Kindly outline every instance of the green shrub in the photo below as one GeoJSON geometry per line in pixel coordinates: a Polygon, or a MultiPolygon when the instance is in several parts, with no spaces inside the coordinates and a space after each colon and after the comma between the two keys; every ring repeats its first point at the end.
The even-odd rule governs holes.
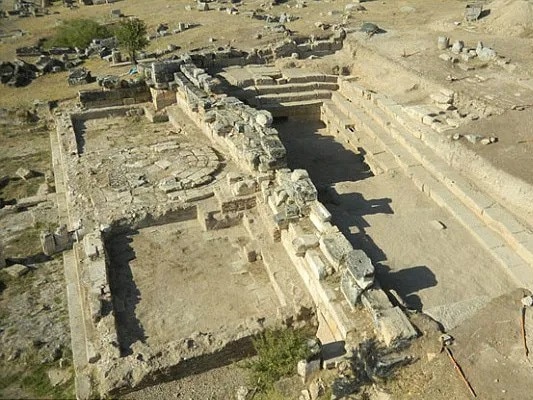
{"type": "Polygon", "coordinates": [[[73,19],[75,20],[66,21],[56,29],[56,33],[50,42],[50,46],[69,47],[75,47],[84,48],[88,46],[94,38],[106,38],[113,35],[109,28],[92,20],[84,19],[73,19]]]}
{"type": "Polygon", "coordinates": [[[252,384],[257,386],[259,390],[263,391],[271,389],[274,383],[284,376],[288,376],[296,372],[296,366],[298,361],[302,359],[306,359],[310,353],[306,343],[306,337],[302,332],[289,329],[267,330],[253,340],[253,344],[258,356],[245,365],[250,371],[252,384]]]}

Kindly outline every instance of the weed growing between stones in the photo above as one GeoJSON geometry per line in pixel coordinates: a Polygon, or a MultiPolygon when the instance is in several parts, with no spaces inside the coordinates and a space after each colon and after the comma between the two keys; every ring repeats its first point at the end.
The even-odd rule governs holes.
{"type": "Polygon", "coordinates": [[[305,359],[310,355],[310,351],[307,345],[307,337],[304,332],[290,329],[277,329],[273,330],[268,330],[253,339],[253,345],[257,355],[254,359],[246,363],[245,368],[249,369],[250,373],[251,383],[256,387],[259,392],[265,392],[272,391],[274,383],[283,377],[291,375],[296,372],[296,366],[299,360],[305,359]]]}

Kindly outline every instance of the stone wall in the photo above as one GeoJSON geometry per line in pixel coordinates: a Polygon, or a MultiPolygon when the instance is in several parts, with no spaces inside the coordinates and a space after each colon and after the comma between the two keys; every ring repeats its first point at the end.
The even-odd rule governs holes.
{"type": "MultiPolygon", "coordinates": [[[[213,99],[208,94],[214,80],[202,69],[198,68],[192,63],[182,64],[181,72],[175,74],[175,80],[178,86],[176,94],[177,105],[197,123],[208,137],[227,151],[237,163],[248,171],[262,173],[286,166],[286,151],[279,138],[276,130],[271,127],[272,119],[271,114],[265,111],[258,111],[246,105],[236,98],[230,97],[220,97],[213,99]]],[[[180,121],[175,119],[171,106],[167,110],[171,122],[178,125],[180,121]]]]}
{"type": "Polygon", "coordinates": [[[109,90],[83,90],[79,92],[79,101],[82,106],[86,108],[96,108],[129,105],[151,101],[151,95],[148,86],[143,84],[141,85],[125,88],[109,90]]]}

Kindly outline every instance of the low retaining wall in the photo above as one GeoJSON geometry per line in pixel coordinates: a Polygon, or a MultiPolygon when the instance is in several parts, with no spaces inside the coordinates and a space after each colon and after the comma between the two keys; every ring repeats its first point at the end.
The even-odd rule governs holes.
{"type": "Polygon", "coordinates": [[[130,105],[151,101],[151,95],[148,87],[143,83],[136,86],[110,90],[83,90],[79,92],[79,101],[83,107],[90,109],[115,106],[130,105]]]}

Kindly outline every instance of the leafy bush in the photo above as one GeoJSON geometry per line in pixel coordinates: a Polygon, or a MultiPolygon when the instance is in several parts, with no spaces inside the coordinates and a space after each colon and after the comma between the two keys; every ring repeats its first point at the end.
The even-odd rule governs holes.
{"type": "Polygon", "coordinates": [[[246,364],[251,374],[252,384],[257,386],[259,390],[263,391],[272,388],[273,384],[281,378],[293,374],[296,370],[297,362],[302,359],[306,359],[310,354],[305,336],[302,332],[289,329],[267,330],[253,340],[253,344],[258,356],[246,364]]]}
{"type": "Polygon", "coordinates": [[[88,46],[94,38],[106,38],[113,35],[109,28],[92,20],[84,19],[73,19],[75,20],[66,21],[56,29],[56,33],[50,42],[50,46],[69,47],[75,47],[84,48],[88,46]]]}

